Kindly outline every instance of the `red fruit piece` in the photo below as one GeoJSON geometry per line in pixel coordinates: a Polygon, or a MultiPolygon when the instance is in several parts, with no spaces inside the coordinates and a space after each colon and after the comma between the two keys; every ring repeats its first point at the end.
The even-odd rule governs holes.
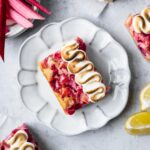
{"type": "Polygon", "coordinates": [[[77,37],[76,40],[76,41],[79,45],[79,49],[86,51],[86,45],[81,38],[77,37]]]}
{"type": "Polygon", "coordinates": [[[15,21],[11,19],[7,19],[6,21],[6,25],[9,26],[11,26],[15,24],[15,21]]]}

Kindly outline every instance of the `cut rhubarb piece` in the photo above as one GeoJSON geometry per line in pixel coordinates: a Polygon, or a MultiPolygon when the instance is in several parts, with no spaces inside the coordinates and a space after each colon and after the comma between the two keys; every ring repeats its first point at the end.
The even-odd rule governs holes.
{"type": "Polygon", "coordinates": [[[43,20],[46,19],[39,14],[33,10],[26,4],[20,0],[8,0],[10,6],[21,15],[25,18],[28,19],[32,19],[43,20]]]}
{"type": "Polygon", "coordinates": [[[35,6],[45,13],[49,15],[52,13],[48,10],[48,9],[43,6],[38,2],[35,0],[28,0],[26,1],[30,3],[30,4],[35,6]]]}
{"type": "Polygon", "coordinates": [[[19,14],[15,11],[13,9],[9,8],[8,12],[10,17],[17,23],[23,27],[25,28],[29,28],[33,27],[33,24],[28,20],[19,14]]]}
{"type": "Polygon", "coordinates": [[[98,101],[103,98],[106,94],[106,87],[104,83],[103,82],[101,74],[97,72],[95,68],[93,63],[89,60],[86,54],[86,46],[82,39],[78,38],[67,44],[66,43],[62,49],[50,55],[40,62],[39,61],[39,65],[40,69],[47,80],[54,93],[58,100],[65,113],[71,115],[75,113],[75,111],[90,103],[94,103],[98,101]]]}
{"type": "Polygon", "coordinates": [[[15,21],[11,19],[7,19],[6,21],[6,25],[9,26],[11,26],[15,24],[16,22],[15,21]]]}
{"type": "Polygon", "coordinates": [[[0,55],[3,60],[4,60],[4,55],[5,41],[6,26],[6,1],[4,0],[0,0],[0,55]]]}
{"type": "Polygon", "coordinates": [[[125,24],[134,40],[136,43],[140,51],[146,60],[150,60],[150,23],[149,16],[150,8],[148,7],[149,8],[145,8],[140,14],[132,15],[129,16],[126,21],[125,24]]]}
{"type": "Polygon", "coordinates": [[[40,149],[37,143],[33,137],[26,124],[24,124],[19,127],[13,130],[4,141],[0,143],[0,148],[1,148],[0,150],[28,150],[26,149],[33,150],[40,150],[40,149]]]}

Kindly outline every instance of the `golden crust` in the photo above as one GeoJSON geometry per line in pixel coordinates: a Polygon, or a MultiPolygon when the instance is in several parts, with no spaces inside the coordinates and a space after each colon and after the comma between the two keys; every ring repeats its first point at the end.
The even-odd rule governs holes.
{"type": "Polygon", "coordinates": [[[50,68],[46,68],[44,69],[41,64],[40,62],[38,65],[44,75],[48,81],[52,81],[51,80],[53,73],[51,69],[50,68]]]}
{"type": "Polygon", "coordinates": [[[62,98],[60,94],[55,92],[54,93],[58,100],[62,108],[63,108],[65,111],[68,107],[69,109],[70,103],[74,102],[72,98],[70,97],[66,97],[62,98]]]}

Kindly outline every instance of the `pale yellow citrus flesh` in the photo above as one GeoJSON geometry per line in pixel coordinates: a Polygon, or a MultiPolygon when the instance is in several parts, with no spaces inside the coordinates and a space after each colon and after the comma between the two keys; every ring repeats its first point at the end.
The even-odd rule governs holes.
{"type": "Polygon", "coordinates": [[[150,134],[150,112],[139,112],[141,113],[137,113],[129,117],[127,121],[126,120],[125,128],[128,133],[135,135],[139,135],[150,134]]]}
{"type": "Polygon", "coordinates": [[[140,107],[141,111],[150,111],[150,84],[148,85],[141,91],[140,98],[140,104],[141,102],[140,107]]]}

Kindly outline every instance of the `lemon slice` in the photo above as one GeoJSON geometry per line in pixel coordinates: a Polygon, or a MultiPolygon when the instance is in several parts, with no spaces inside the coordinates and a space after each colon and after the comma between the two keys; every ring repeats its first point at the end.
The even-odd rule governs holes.
{"type": "Polygon", "coordinates": [[[128,118],[127,122],[126,120],[125,128],[128,133],[135,135],[150,134],[150,112],[142,112],[135,114],[128,118]]]}
{"type": "Polygon", "coordinates": [[[141,111],[150,111],[150,84],[146,86],[141,92],[140,96],[140,100],[141,106],[140,107],[141,111]]]}

